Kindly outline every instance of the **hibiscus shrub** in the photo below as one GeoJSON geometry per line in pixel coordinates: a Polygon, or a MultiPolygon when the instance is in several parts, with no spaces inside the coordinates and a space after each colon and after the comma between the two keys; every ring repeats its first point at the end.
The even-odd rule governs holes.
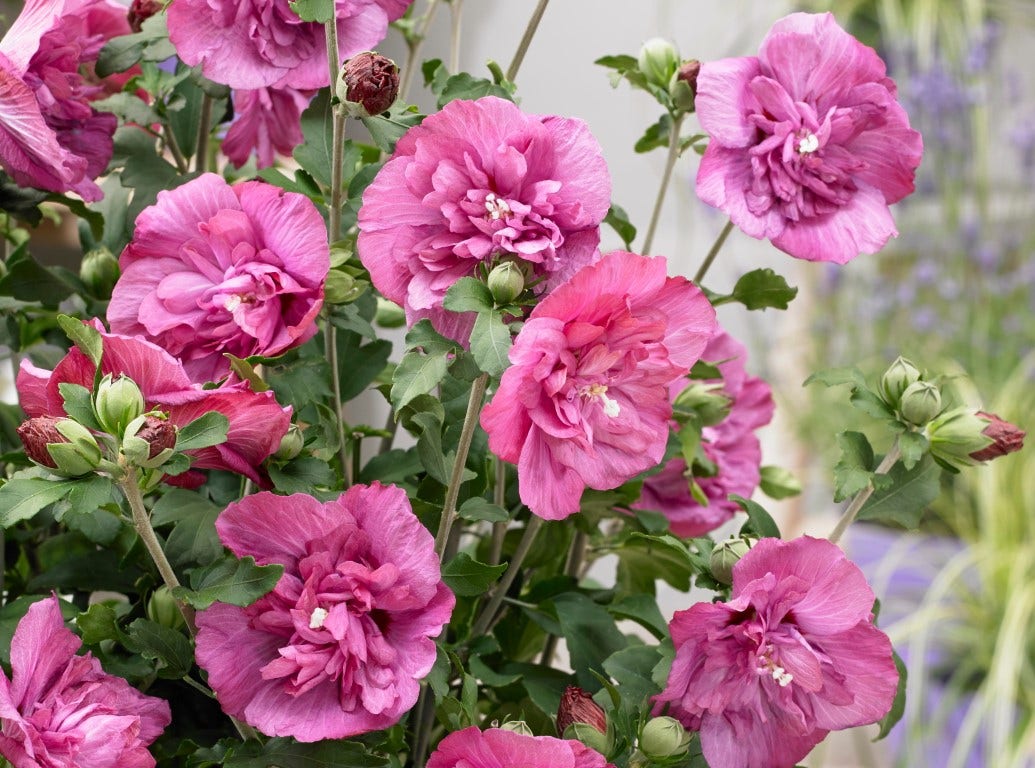
{"type": "Polygon", "coordinates": [[[528,114],[515,101],[524,49],[488,80],[429,61],[421,69],[438,109],[427,116],[408,102],[421,40],[438,4],[397,1],[134,0],[129,11],[111,0],[29,0],[0,43],[0,157],[5,254],[0,285],[19,403],[0,407],[0,514],[5,550],[0,616],[0,755],[14,766],[410,766],[414,768],[791,767],[833,730],[878,723],[884,736],[902,713],[905,672],[877,621],[877,597],[835,543],[857,517],[915,525],[940,476],[1020,449],[1024,431],[943,391],[937,375],[900,358],[875,385],[854,370],[821,371],[812,381],[851,388],[850,402],[874,420],[870,436],[846,431],[832,488],[844,515],[827,540],[782,534],[754,492],[780,498],[800,490],[784,470],[763,466],[758,430],[772,420],[775,400],[742,343],[716,322],[716,305],[785,309],[797,292],[771,268],[750,269],[727,295],[706,288],[707,271],[734,226],[799,258],[840,263],[877,250],[896,232],[887,206],[911,192],[921,149],[880,58],[825,15],[795,14],[777,22],[755,57],[696,63],[661,39],[599,62],[656,99],[661,112],[636,149],[670,148],[653,218],[643,237],[612,200],[611,175],[589,125],[573,116],[528,114]],[[696,190],[731,219],[692,282],[649,251],[672,166],[691,145],[703,150],[696,190]],[[28,230],[57,200],[80,220],[81,272],[37,262],[28,230]],[[656,600],[658,583],[711,596],[666,618],[656,600]],[[414,54],[401,69],[372,51],[394,23],[414,54]],[[614,227],[627,249],[601,253],[601,225],[614,227]],[[703,133],[685,134],[695,108],[703,133]]]}

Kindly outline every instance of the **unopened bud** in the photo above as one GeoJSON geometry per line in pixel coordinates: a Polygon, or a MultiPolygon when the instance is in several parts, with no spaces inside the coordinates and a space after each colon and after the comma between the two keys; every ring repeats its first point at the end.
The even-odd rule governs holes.
{"type": "Polygon", "coordinates": [[[680,65],[680,56],[675,46],[669,41],[662,38],[653,38],[646,41],[641,48],[638,58],[638,68],[650,84],[667,89],[672,77],[677,71],[680,65]]]}
{"type": "Polygon", "coordinates": [[[980,418],[986,419],[988,423],[982,433],[993,442],[978,451],[970,452],[970,457],[978,461],[988,461],[1020,450],[1023,446],[1026,432],[1015,425],[1002,419],[995,414],[979,411],[975,414],[980,418]]]}
{"type": "Polygon", "coordinates": [[[697,81],[701,66],[700,62],[694,58],[682,63],[671,79],[669,85],[669,92],[674,106],[684,112],[694,112],[697,87],[697,81]]]}
{"type": "Polygon", "coordinates": [[[331,269],[326,277],[324,287],[324,300],[326,304],[345,304],[356,300],[365,290],[365,284],[362,288],[353,277],[347,273],[336,269],[331,269]]]}
{"type": "Polygon", "coordinates": [[[140,32],[144,21],[162,10],[163,4],[158,0],[132,0],[127,16],[128,22],[132,31],[136,33],[140,32]]]}
{"type": "Polygon", "coordinates": [[[712,575],[718,582],[728,585],[732,584],[732,571],[737,562],[748,552],[752,545],[750,540],[741,537],[728,539],[715,546],[710,556],[710,568],[712,575]]]}
{"type": "Polygon", "coordinates": [[[291,423],[287,431],[282,438],[279,447],[273,455],[274,459],[282,461],[289,461],[297,457],[301,452],[304,445],[304,438],[302,430],[297,424],[291,423]]]}
{"type": "Polygon", "coordinates": [[[561,733],[562,738],[569,739],[574,739],[605,756],[610,754],[614,745],[614,738],[612,732],[602,733],[589,723],[575,722],[561,733]]]}
{"type": "Polygon", "coordinates": [[[695,413],[701,426],[712,426],[721,422],[729,415],[731,400],[725,392],[721,383],[690,382],[692,383],[675,398],[673,405],[676,410],[683,411],[691,411],[695,413]]]}
{"type": "Polygon", "coordinates": [[[128,425],[122,438],[121,448],[122,453],[129,462],[139,467],[154,468],[163,465],[173,454],[177,437],[176,425],[171,424],[165,414],[156,411],[137,417],[128,425]]]}
{"type": "Polygon", "coordinates": [[[533,732],[524,720],[515,720],[513,721],[508,721],[499,726],[502,730],[514,732],[526,736],[534,736],[533,732]]]}
{"type": "Polygon", "coordinates": [[[90,251],[84,257],[80,267],[80,277],[93,294],[100,298],[110,298],[113,287],[120,276],[119,262],[107,248],[102,247],[90,251]]]}
{"type": "Polygon", "coordinates": [[[512,261],[504,261],[491,270],[487,279],[487,285],[494,300],[497,305],[507,305],[521,294],[525,286],[525,278],[521,269],[512,261]]]}
{"type": "Polygon", "coordinates": [[[338,97],[348,107],[351,114],[356,117],[375,116],[387,111],[396,100],[399,89],[399,73],[398,68],[393,61],[374,52],[367,51],[354,56],[347,61],[341,69],[336,89],[338,97]]]}
{"type": "Polygon", "coordinates": [[[916,381],[908,386],[903,392],[899,404],[899,412],[905,420],[916,426],[922,426],[926,424],[938,415],[942,408],[941,394],[936,384],[924,381],[916,381]]]}
{"type": "Polygon", "coordinates": [[[889,367],[882,376],[879,386],[880,393],[884,400],[893,408],[898,408],[903,394],[909,386],[919,381],[921,377],[921,372],[911,361],[900,356],[889,367]]]}
{"type": "Polygon", "coordinates": [[[671,717],[664,716],[650,719],[644,726],[639,738],[639,748],[646,755],[653,758],[664,758],[680,756],[687,752],[691,741],[691,735],[678,721],[671,717]]]}
{"type": "Polygon", "coordinates": [[[185,623],[177,601],[167,586],[161,585],[153,592],[147,602],[145,609],[147,616],[153,622],[169,628],[176,629],[183,627],[185,623]]]}
{"type": "Polygon", "coordinates": [[[605,733],[607,729],[607,720],[603,709],[593,700],[591,695],[579,687],[568,685],[561,698],[557,716],[557,729],[559,733],[563,733],[569,726],[575,723],[584,723],[594,728],[601,733],[605,733]]]}
{"type": "Polygon", "coordinates": [[[989,421],[979,416],[977,411],[964,406],[947,411],[928,423],[924,431],[930,445],[931,454],[944,463],[957,468],[976,465],[980,460],[974,458],[973,453],[979,453],[992,444],[993,439],[983,433],[989,425],[989,421]]]}
{"type": "Polygon", "coordinates": [[[137,431],[136,436],[146,441],[149,445],[148,459],[153,459],[164,451],[173,449],[176,445],[177,433],[176,427],[168,421],[167,417],[163,417],[149,414],[145,416],[143,426],[137,431]]]}
{"type": "Polygon", "coordinates": [[[67,476],[76,477],[92,472],[99,466],[102,454],[94,436],[85,427],[70,419],[44,416],[29,419],[18,427],[17,432],[25,448],[27,456],[37,464],[67,476]]]}
{"type": "Polygon", "coordinates": [[[122,436],[130,423],[144,413],[145,407],[143,396],[137,384],[131,379],[122,375],[113,376],[107,373],[102,379],[98,386],[95,398],[95,410],[99,423],[111,435],[122,436]]]}

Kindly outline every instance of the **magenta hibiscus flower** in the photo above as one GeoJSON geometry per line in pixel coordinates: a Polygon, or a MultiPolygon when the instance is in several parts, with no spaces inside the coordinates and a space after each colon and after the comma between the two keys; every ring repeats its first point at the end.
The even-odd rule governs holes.
{"type": "Polygon", "coordinates": [[[114,115],[95,111],[89,101],[106,95],[106,82],[87,82],[80,70],[91,66],[104,42],[114,35],[129,33],[124,7],[105,0],[29,0],[0,43],[0,163],[17,184],[57,192],[73,191],[87,201],[97,201],[104,195],[93,180],[105,171],[113,151],[112,137],[118,122],[114,115]]]}
{"type": "Polygon", "coordinates": [[[552,292],[534,309],[516,339],[510,353],[511,366],[503,373],[499,389],[480,417],[492,450],[501,458],[519,466],[519,496],[533,513],[548,520],[561,519],[577,512],[583,488],[611,489],[661,461],[665,450],[672,410],[668,384],[686,373],[698,359],[715,327],[715,313],[705,296],[686,279],[666,277],[666,261],[616,250],[575,274],[572,279],[552,292]]]}
{"type": "Polygon", "coordinates": [[[223,543],[239,557],[252,556],[261,564],[280,563],[286,568],[274,591],[245,609],[217,603],[198,614],[197,658],[226,712],[273,736],[291,736],[305,742],[346,737],[391,726],[417,701],[420,679],[428,673],[436,658],[435,638],[449,620],[456,599],[442,581],[433,539],[413,513],[403,489],[377,484],[353,486],[337,499],[323,504],[308,495],[279,496],[260,492],[228,506],[215,523],[223,543]]]}
{"type": "Polygon", "coordinates": [[[276,155],[291,156],[293,150],[303,142],[304,138],[301,127],[301,116],[315,91],[303,91],[293,88],[275,88],[270,87],[251,90],[237,90],[233,91],[234,120],[227,131],[222,147],[223,152],[238,169],[244,165],[254,151],[258,168],[272,167],[276,155]]]}
{"type": "Polygon", "coordinates": [[[804,536],[792,541],[761,539],[733,568],[732,599],[727,603],[700,603],[675,614],[669,627],[676,650],[666,689],[655,698],[655,715],[665,711],[699,733],[705,757],[712,768],[791,768],[831,731],[876,722],[890,710],[899,681],[889,638],[872,624],[874,596],[862,573],[834,543],[804,536]]]}
{"type": "Polygon", "coordinates": [[[839,27],[831,14],[795,13],[777,22],[763,41],[758,57],[735,58],[703,63],[697,82],[696,111],[710,140],[697,176],[697,194],[702,200],[725,211],[739,228],[752,237],[769,239],[780,249],[801,259],[845,263],[861,253],[875,253],[897,233],[888,206],[913,192],[915,171],[921,159],[922,141],[896,98],[896,88],[878,55],[839,27]]]}
{"type": "MultiPolygon", "coordinates": [[[[185,452],[193,457],[192,467],[230,470],[262,483],[261,465],[278,447],[290,424],[291,407],[283,408],[277,404],[272,391],[257,393],[242,387],[205,390],[192,382],[179,361],[157,346],[139,338],[106,333],[98,320],[93,323],[101,334],[103,342],[102,373],[120,374],[130,378],[140,387],[147,409],[165,412],[171,424],[183,426],[209,412],[216,411],[227,417],[229,424],[227,439],[223,444],[185,452]]],[[[72,383],[92,389],[96,367],[78,348],[72,348],[51,372],[38,368],[27,360],[22,361],[17,381],[20,404],[28,416],[66,416],[59,384],[72,383]]],[[[189,479],[179,475],[177,482],[189,479]]]]}
{"type": "MultiPolygon", "coordinates": [[[[770,422],[774,409],[771,390],[764,380],[747,375],[745,368],[746,347],[718,327],[701,356],[703,360],[716,363],[722,375],[722,392],[730,399],[730,412],[723,421],[702,430],[702,447],[707,459],[715,465],[715,473],[694,478],[709,501],[704,507],[691,495],[686,463],[682,458],[671,459],[660,472],[645,481],[640,500],[634,508],[660,511],[668,518],[672,533],[685,537],[701,536],[729,520],[740,508],[727,498],[731,493],[749,498],[760,482],[761,445],[754,431],[770,422]]],[[[687,382],[681,379],[671,388],[673,396],[678,395],[687,382]]]]}
{"type": "Polygon", "coordinates": [[[604,756],[575,740],[560,739],[547,736],[529,736],[501,728],[492,728],[482,731],[474,726],[450,734],[441,741],[436,750],[428,759],[427,768],[604,768],[609,765],[604,756]]]}
{"type": "MultiPolygon", "coordinates": [[[[205,77],[233,88],[256,89],[271,86],[316,89],[329,85],[324,24],[303,22],[291,8],[288,0],[174,0],[167,10],[169,36],[180,58],[190,66],[201,66],[205,77]]],[[[362,51],[374,48],[386,36],[388,24],[404,15],[412,0],[335,0],[339,59],[346,59],[362,51]]]]}
{"type": "Polygon", "coordinates": [[[311,338],[316,332],[315,320],[323,302],[323,283],[329,271],[330,256],[325,223],[310,199],[255,180],[231,186],[220,176],[209,172],[172,190],[160,192],[156,203],[139,214],[132,239],[120,257],[121,277],[114,288],[107,315],[113,332],[145,337],[181,359],[189,375],[197,382],[217,381],[231,370],[224,352],[240,357],[278,354],[311,338]]]}
{"type": "Polygon", "coordinates": [[[471,325],[460,315],[441,309],[445,293],[459,278],[475,274],[477,267],[502,257],[515,260],[537,278],[546,278],[540,290],[552,289],[596,258],[600,225],[610,205],[610,177],[599,146],[582,120],[527,115],[511,102],[492,96],[473,101],[453,101],[402,136],[392,157],[367,188],[359,214],[358,253],[379,292],[404,307],[410,324],[428,316],[441,333],[464,342],[471,325]]]}
{"type": "Polygon", "coordinates": [[[121,678],[106,674],[92,654],[76,655],[82,641],[65,627],[56,596],[33,603],[16,627],[11,647],[12,679],[0,671],[0,755],[19,768],[42,766],[49,768],[152,768],[156,763],[147,748],[172,720],[167,701],[140,693],[121,678]]]}

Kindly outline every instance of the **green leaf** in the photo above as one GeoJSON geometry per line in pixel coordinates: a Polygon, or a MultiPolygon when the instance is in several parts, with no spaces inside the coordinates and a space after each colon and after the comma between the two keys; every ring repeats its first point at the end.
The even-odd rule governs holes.
{"type": "Polygon", "coordinates": [[[648,595],[642,594],[633,594],[622,598],[611,605],[608,609],[613,616],[620,619],[629,619],[638,623],[660,640],[668,636],[668,623],[662,615],[655,599],[648,595]]]}
{"type": "Polygon", "coordinates": [[[390,110],[388,116],[380,115],[359,118],[367,129],[374,144],[381,150],[387,154],[393,153],[397,142],[412,126],[420,123],[425,116],[416,112],[402,112],[400,107],[393,106],[390,110]]]}
{"type": "Polygon", "coordinates": [[[125,643],[128,648],[147,659],[159,661],[158,677],[173,679],[183,678],[190,674],[194,661],[193,648],[189,639],[178,631],[146,619],[137,619],[130,624],[126,636],[125,643]]]}
{"type": "Polygon", "coordinates": [[[406,352],[393,373],[393,382],[390,395],[394,410],[398,411],[419,396],[431,393],[443,379],[448,369],[449,363],[445,352],[427,353],[422,350],[416,349],[406,352]]]}
{"type": "Polygon", "coordinates": [[[78,291],[79,287],[71,278],[64,275],[56,269],[42,266],[31,257],[25,247],[21,246],[10,255],[6,262],[7,271],[0,279],[0,295],[9,296],[28,302],[38,302],[47,307],[55,307],[62,301],[78,291]]]}
{"type": "Polygon", "coordinates": [[[115,610],[110,605],[103,603],[95,603],[85,612],[79,614],[76,618],[76,624],[81,633],[84,644],[89,645],[95,645],[106,640],[119,640],[122,635],[115,610]]]}
{"type": "Polygon", "coordinates": [[[894,661],[899,677],[896,692],[891,709],[879,722],[880,729],[878,734],[873,741],[883,740],[904,715],[906,700],[907,668],[897,652],[892,648],[894,661]]]}
{"type": "Polygon", "coordinates": [[[619,559],[618,586],[623,592],[655,594],[655,581],[661,579],[678,590],[687,591],[690,587],[690,578],[694,571],[690,555],[684,543],[670,534],[656,535],[633,533],[615,552],[619,559]]]}
{"type": "Polygon", "coordinates": [[[667,147],[671,139],[672,119],[668,113],[664,113],[657,122],[647,128],[644,134],[635,142],[634,149],[636,153],[645,153],[657,148],[667,147]]]}
{"type": "Polygon", "coordinates": [[[374,753],[361,743],[339,740],[325,740],[309,743],[301,743],[289,738],[272,738],[264,744],[251,740],[234,749],[223,761],[224,768],[322,768],[378,768],[389,765],[388,758],[374,753]]]}
{"type": "Polygon", "coordinates": [[[594,64],[598,65],[624,73],[626,71],[638,69],[638,59],[630,55],[610,55],[595,59],[594,64]]]}
{"type": "Polygon", "coordinates": [[[342,402],[346,402],[362,393],[385,370],[393,346],[391,341],[383,339],[360,345],[361,338],[358,334],[344,333],[338,335],[338,356],[340,372],[340,394],[342,402]]]}
{"type": "Polygon", "coordinates": [[[798,289],[790,287],[784,278],[768,268],[764,268],[751,271],[742,276],[737,282],[730,296],[733,300],[740,302],[749,310],[770,308],[787,309],[790,301],[794,299],[798,289]]]}
{"type": "Polygon", "coordinates": [[[197,449],[218,445],[226,441],[229,424],[227,417],[217,411],[212,411],[201,416],[178,430],[175,451],[181,451],[197,449]]]}
{"type": "Polygon", "coordinates": [[[93,108],[103,112],[109,112],[120,118],[123,123],[135,123],[139,125],[150,125],[161,122],[161,117],[155,109],[140,98],[136,94],[125,92],[120,92],[92,102],[93,108]]]}
{"type": "Polygon", "coordinates": [[[62,397],[65,413],[72,419],[86,427],[100,431],[101,427],[97,421],[93,406],[93,399],[91,391],[85,387],[77,384],[62,381],[58,386],[59,393],[62,397]]]}
{"type": "Polygon", "coordinates": [[[143,22],[141,32],[117,37],[110,39],[99,52],[95,66],[96,76],[105,77],[118,72],[124,72],[143,59],[151,61],[164,61],[177,53],[168,39],[165,14],[156,14],[143,22]]]}
{"type": "Polygon", "coordinates": [[[852,390],[850,401],[853,406],[870,416],[880,419],[895,419],[894,411],[879,395],[864,386],[857,386],[852,390]]]}
{"type": "Polygon", "coordinates": [[[495,305],[490,291],[487,285],[473,277],[462,277],[449,288],[444,299],[443,305],[445,309],[455,312],[482,311],[492,311],[495,305]]]}
{"type": "Polygon", "coordinates": [[[607,214],[602,222],[611,227],[618,235],[621,239],[625,248],[630,250],[637,233],[636,227],[631,222],[627,213],[623,208],[612,202],[607,214]]]}
{"type": "Polygon", "coordinates": [[[908,471],[901,463],[897,463],[888,474],[889,484],[876,490],[862,507],[857,519],[896,523],[908,529],[916,529],[924,511],[939,495],[941,488],[940,484],[941,468],[927,455],[908,471]]]}
{"type": "Polygon", "coordinates": [[[777,500],[798,496],[802,490],[801,482],[789,471],[780,467],[767,465],[760,468],[760,480],[759,487],[765,495],[772,499],[777,500]]]}
{"type": "Polygon", "coordinates": [[[748,520],[742,528],[740,533],[752,533],[760,537],[780,538],[781,534],[777,525],[769,513],[759,504],[736,494],[730,494],[728,498],[742,508],[748,514],[748,520]]]}
{"type": "Polygon", "coordinates": [[[173,595],[199,609],[207,608],[216,601],[243,607],[251,604],[274,588],[285,568],[278,563],[259,567],[251,556],[239,559],[229,556],[202,568],[195,569],[191,574],[191,591],[179,586],[173,595]]]}
{"type": "Polygon", "coordinates": [[[604,661],[603,668],[616,683],[624,704],[635,710],[646,704],[649,710],[648,698],[658,693],[661,689],[652,681],[652,672],[662,658],[657,646],[644,646],[640,645],[619,650],[604,661]]]}
{"type": "Polygon", "coordinates": [[[814,373],[804,381],[802,387],[814,383],[819,383],[828,387],[849,384],[859,387],[865,387],[866,383],[865,378],[861,371],[855,367],[828,368],[814,373]]]}
{"type": "Polygon", "coordinates": [[[922,458],[929,448],[929,443],[926,437],[920,432],[903,432],[898,438],[902,462],[907,470],[912,469],[922,458]]]}
{"type": "Polygon", "coordinates": [[[500,312],[478,312],[471,335],[471,351],[480,369],[493,376],[500,375],[509,365],[508,355],[512,342],[510,328],[504,323],[500,312]]]}
{"type": "Polygon", "coordinates": [[[181,489],[172,489],[164,494],[155,504],[152,510],[151,519],[154,526],[174,525],[166,541],[166,555],[174,566],[206,565],[222,557],[224,550],[215,528],[215,521],[223,509],[197,493],[181,489]]]}
{"type": "Polygon", "coordinates": [[[292,10],[304,21],[324,24],[335,17],[335,4],[334,0],[292,0],[289,4],[292,10]]]}
{"type": "Polygon", "coordinates": [[[479,562],[465,553],[461,552],[442,567],[442,579],[456,595],[464,597],[480,596],[486,593],[507,568],[506,564],[490,565],[479,562]]]}
{"type": "Polygon", "coordinates": [[[521,675],[513,673],[507,674],[502,674],[492,670],[478,655],[472,655],[469,661],[469,668],[472,675],[483,682],[487,686],[495,688],[501,688],[521,680],[521,675]]]}
{"type": "Polygon", "coordinates": [[[87,475],[74,485],[67,497],[66,507],[59,516],[60,521],[71,529],[79,531],[91,541],[103,546],[111,545],[122,529],[123,524],[121,519],[111,512],[100,507],[111,502],[114,484],[110,477],[99,475],[87,475]]]}
{"type": "Polygon", "coordinates": [[[475,100],[489,95],[513,101],[513,92],[505,86],[484,78],[476,78],[465,72],[461,72],[446,79],[438,95],[437,105],[439,110],[450,102],[458,99],[475,100]]]}
{"type": "Polygon", "coordinates": [[[269,470],[270,478],[277,490],[287,494],[298,493],[310,493],[317,488],[330,488],[335,485],[337,478],[335,472],[327,462],[313,456],[301,456],[280,467],[270,465],[269,470]]]}
{"type": "Polygon", "coordinates": [[[58,324],[68,337],[91,361],[96,366],[100,365],[103,349],[103,343],[100,334],[94,327],[68,315],[60,314],[57,318],[58,324]]]}
{"type": "Polygon", "coordinates": [[[460,507],[458,511],[461,518],[471,521],[504,522],[509,520],[510,516],[507,510],[480,497],[474,497],[465,501],[460,507]]]}
{"type": "Polygon", "coordinates": [[[841,456],[834,469],[835,485],[834,501],[839,502],[845,500],[867,487],[871,481],[874,458],[872,449],[865,435],[851,430],[838,434],[837,439],[842,451],[841,456]]]}
{"type": "Polygon", "coordinates": [[[78,479],[56,480],[31,477],[27,478],[13,478],[0,487],[0,528],[8,528],[19,522],[30,519],[45,507],[67,496],[80,481],[78,479]]]}
{"type": "Polygon", "coordinates": [[[414,449],[393,449],[385,453],[380,453],[372,457],[364,466],[356,480],[362,483],[369,483],[374,480],[378,480],[384,483],[401,483],[407,478],[423,472],[423,466],[414,449]]]}
{"type": "Polygon", "coordinates": [[[552,601],[560,624],[562,635],[566,641],[573,669],[579,685],[590,692],[598,690],[600,686],[592,671],[601,671],[605,660],[627,646],[627,641],[615,624],[614,620],[605,608],[595,603],[585,595],[573,591],[556,596],[552,601]]]}

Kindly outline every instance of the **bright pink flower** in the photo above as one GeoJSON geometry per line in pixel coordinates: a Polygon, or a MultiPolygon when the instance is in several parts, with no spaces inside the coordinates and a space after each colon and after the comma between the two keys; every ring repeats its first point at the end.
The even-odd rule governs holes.
{"type": "Polygon", "coordinates": [[[481,423],[489,437],[489,447],[501,458],[519,466],[519,496],[533,513],[548,520],[562,519],[577,512],[583,488],[611,489],[661,461],[665,450],[672,410],[668,384],[686,373],[698,359],[715,327],[715,312],[700,290],[683,278],[666,277],[666,261],[616,250],[578,272],[566,283],[553,291],[534,309],[518,335],[510,352],[511,362],[491,403],[482,412],[481,423]]]}
{"type": "MultiPolygon", "coordinates": [[[[168,8],[168,26],[170,38],[180,58],[190,66],[201,65],[203,74],[210,79],[234,88],[255,89],[270,86],[316,89],[329,84],[324,24],[303,21],[290,9],[289,0],[175,0],[168,8]]],[[[389,23],[402,16],[413,0],[335,0],[339,54],[341,60],[374,47],[385,37],[389,23]]]]}
{"type": "MultiPolygon", "coordinates": [[[[730,400],[730,412],[723,421],[702,430],[702,446],[706,457],[716,468],[714,475],[703,475],[694,478],[709,501],[704,507],[691,496],[686,464],[682,458],[671,459],[660,472],[645,481],[637,508],[660,511],[668,518],[672,533],[685,537],[701,536],[729,520],[740,508],[727,498],[731,494],[750,497],[760,481],[761,446],[754,432],[771,420],[774,409],[770,388],[763,379],[747,375],[745,368],[746,348],[722,329],[718,328],[702,354],[702,359],[716,364],[722,375],[722,391],[730,400]]],[[[686,379],[679,379],[671,389],[674,397],[686,386],[686,379]]]]}
{"type": "Polygon", "coordinates": [[[804,536],[789,542],[763,538],[733,568],[732,600],[727,603],[699,603],[675,614],[669,627],[676,650],[666,689],[654,699],[656,715],[664,709],[691,730],[699,730],[705,758],[712,768],[791,768],[831,731],[876,722],[890,710],[899,681],[889,639],[872,624],[874,596],[863,575],[834,543],[804,536]]]}
{"type": "Polygon", "coordinates": [[[0,670],[0,753],[16,768],[152,768],[156,763],[147,748],[172,720],[167,701],[140,693],[121,678],[106,674],[92,654],[76,655],[82,641],[64,626],[56,596],[33,603],[16,627],[11,647],[12,680],[0,670]]]}
{"type": "Polygon", "coordinates": [[[461,316],[441,309],[445,293],[459,278],[475,274],[478,267],[500,257],[512,258],[538,278],[546,278],[542,291],[554,288],[596,257],[600,224],[610,205],[611,182],[600,148],[582,120],[527,115],[512,103],[492,96],[473,101],[453,101],[402,136],[392,157],[367,188],[359,214],[358,253],[378,291],[405,308],[410,324],[428,316],[441,333],[465,342],[471,326],[461,316]]]}
{"type": "Polygon", "coordinates": [[[239,557],[253,556],[259,564],[280,563],[286,568],[274,591],[245,609],[218,603],[198,614],[197,657],[225,711],[272,736],[292,736],[304,742],[341,738],[392,726],[417,701],[420,679],[428,673],[436,658],[435,638],[450,618],[456,598],[442,582],[433,539],[413,513],[403,489],[374,483],[370,486],[354,485],[335,501],[321,503],[307,495],[278,496],[268,493],[254,494],[228,506],[215,523],[223,543],[239,557]]]}
{"type": "Polygon", "coordinates": [[[754,238],[769,238],[778,248],[800,259],[845,263],[861,253],[876,253],[896,231],[888,206],[914,191],[914,175],[922,154],[922,137],[909,126],[908,117],[896,99],[896,87],[879,56],[840,28],[832,15],[795,13],[777,22],[763,41],[758,57],[733,58],[703,63],[697,82],[696,111],[710,140],[697,176],[697,193],[702,200],[725,211],[739,228],[754,238]]]}
{"type": "Polygon", "coordinates": [[[139,214],[132,239],[120,257],[121,277],[114,288],[107,316],[114,332],[145,337],[180,359],[194,382],[216,381],[230,373],[226,352],[241,357],[278,354],[311,338],[316,332],[315,320],[323,301],[323,283],[329,270],[329,249],[325,223],[311,200],[300,194],[287,192],[260,181],[248,181],[231,186],[220,176],[210,172],[174,189],[160,192],[156,203],[139,214]]]}
{"type": "MultiPolygon", "coordinates": [[[[277,449],[290,424],[291,407],[283,408],[277,404],[272,391],[257,393],[243,387],[206,390],[193,383],[180,362],[156,345],[139,338],[106,333],[99,321],[93,324],[101,333],[103,342],[102,373],[121,374],[131,378],[141,389],[147,408],[167,412],[171,424],[181,427],[206,413],[214,411],[221,413],[230,421],[226,443],[186,452],[193,457],[192,467],[229,470],[246,476],[256,482],[265,482],[259,468],[262,462],[277,449]]],[[[24,359],[16,380],[21,408],[30,416],[66,416],[59,384],[68,382],[92,389],[96,367],[78,348],[72,348],[52,371],[42,370],[24,359]]]]}
{"type": "Polygon", "coordinates": [[[291,156],[293,151],[304,139],[301,128],[301,116],[315,91],[301,91],[291,87],[278,88],[268,87],[251,90],[234,90],[233,95],[235,118],[228,130],[222,145],[222,151],[238,169],[243,166],[253,152],[257,155],[257,168],[272,167],[276,154],[291,156]]]}
{"type": "Polygon", "coordinates": [[[19,184],[56,192],[73,191],[89,202],[101,199],[103,193],[93,180],[105,171],[113,150],[112,136],[118,123],[114,115],[95,111],[88,102],[103,95],[109,83],[85,80],[80,70],[89,70],[101,47],[110,37],[130,31],[123,7],[107,0],[29,0],[0,43],[0,162],[7,173],[19,184]],[[116,8],[122,23],[114,19],[116,8]]]}
{"type": "Polygon", "coordinates": [[[501,728],[492,728],[482,731],[473,726],[450,734],[439,743],[436,750],[428,759],[427,768],[604,768],[608,765],[604,756],[575,740],[560,739],[547,736],[529,736],[501,728]]]}

